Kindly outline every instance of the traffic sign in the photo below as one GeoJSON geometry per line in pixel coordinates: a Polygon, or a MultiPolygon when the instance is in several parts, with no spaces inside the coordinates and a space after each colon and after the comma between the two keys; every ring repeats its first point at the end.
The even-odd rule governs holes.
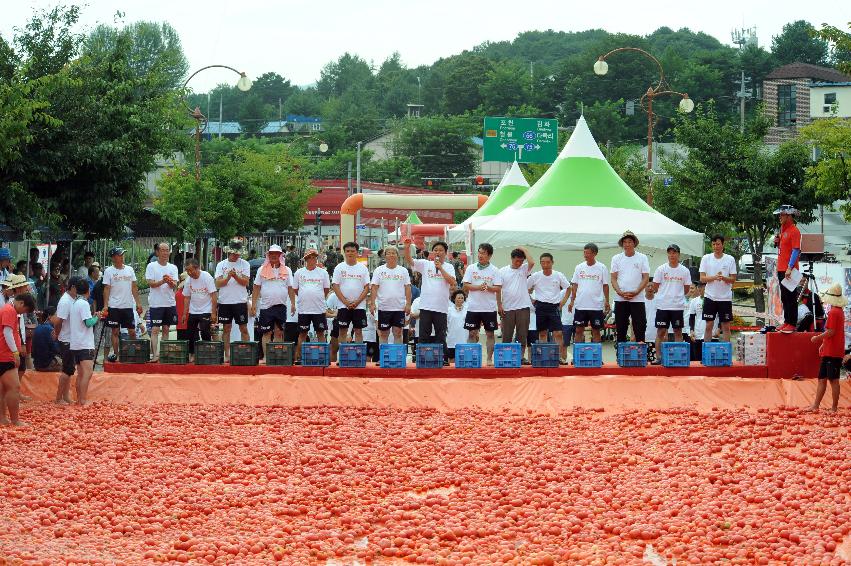
{"type": "Polygon", "coordinates": [[[521,163],[553,163],[558,156],[558,121],[550,118],[531,118],[485,117],[484,122],[483,149],[483,161],[511,162],[515,160],[521,163]]]}

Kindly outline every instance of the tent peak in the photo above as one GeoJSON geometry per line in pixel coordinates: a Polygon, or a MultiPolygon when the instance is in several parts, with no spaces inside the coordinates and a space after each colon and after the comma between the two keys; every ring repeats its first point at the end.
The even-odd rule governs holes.
{"type": "Polygon", "coordinates": [[[559,160],[571,157],[583,157],[603,160],[606,161],[604,157],[592,135],[583,114],[577,121],[576,126],[562,151],[556,160],[559,160]]]}

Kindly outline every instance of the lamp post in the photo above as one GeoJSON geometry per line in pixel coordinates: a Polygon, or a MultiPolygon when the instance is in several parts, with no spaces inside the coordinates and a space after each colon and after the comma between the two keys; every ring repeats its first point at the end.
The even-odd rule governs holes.
{"type": "Polygon", "coordinates": [[[690,113],[694,108],[694,102],[689,97],[687,93],[671,90],[667,83],[661,63],[653,56],[643,49],[632,47],[621,47],[613,50],[599,57],[593,67],[595,74],[602,76],[608,73],[608,64],[605,60],[610,56],[619,52],[630,51],[637,52],[654,62],[658,68],[659,74],[659,79],[655,86],[649,86],[645,94],[641,97],[640,102],[642,106],[646,111],[648,116],[647,155],[648,188],[647,203],[652,206],[653,201],[652,186],[652,156],[653,132],[655,117],[653,110],[653,100],[657,97],[665,95],[675,95],[680,96],[679,110],[684,113],[690,113]]]}
{"type": "MultiPolygon", "coordinates": [[[[195,177],[196,181],[200,181],[201,175],[201,152],[200,147],[201,135],[207,124],[207,118],[201,112],[199,106],[194,109],[189,109],[190,116],[196,121],[195,136],[195,177]],[[202,128],[202,121],[205,126],[202,128]]],[[[189,81],[196,75],[205,70],[212,68],[222,68],[230,70],[236,73],[240,76],[236,85],[239,90],[244,92],[249,90],[252,86],[252,82],[244,72],[241,72],[232,67],[224,65],[208,65],[197,70],[190,75],[184,83],[182,88],[184,91],[189,81]]]]}
{"type": "Polygon", "coordinates": [[[317,210],[315,217],[317,232],[317,240],[320,247],[322,246],[322,240],[321,242],[322,234],[322,224],[321,222],[322,214],[321,210],[317,210]]]}

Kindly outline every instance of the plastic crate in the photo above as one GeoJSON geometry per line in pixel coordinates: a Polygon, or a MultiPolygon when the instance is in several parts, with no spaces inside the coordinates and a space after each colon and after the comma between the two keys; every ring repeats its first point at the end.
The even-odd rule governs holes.
{"type": "Polygon", "coordinates": [[[295,344],[291,342],[269,342],[266,347],[264,354],[265,364],[268,366],[292,366],[295,352],[295,344]]]}
{"type": "Polygon", "coordinates": [[[323,342],[307,342],[302,343],[301,354],[301,365],[308,367],[328,367],[330,364],[330,344],[323,342]]]}
{"type": "Polygon", "coordinates": [[[691,345],[687,342],[663,342],[661,345],[661,358],[663,367],[689,367],[690,363],[691,345]]]}
{"type": "Polygon", "coordinates": [[[647,344],[635,342],[621,342],[617,344],[617,362],[620,367],[645,367],[647,364],[647,344]]]}
{"type": "Polygon", "coordinates": [[[367,347],[365,343],[341,343],[339,346],[339,367],[358,368],[365,368],[367,360],[367,347]]]}
{"type": "Polygon", "coordinates": [[[482,346],[478,343],[461,343],[456,344],[455,355],[455,368],[472,368],[474,369],[482,367],[482,346]]]}
{"type": "Polygon", "coordinates": [[[512,343],[496,343],[494,346],[494,367],[499,368],[521,368],[522,348],[518,342],[512,343]]]}
{"type": "Polygon", "coordinates": [[[444,356],[443,345],[431,343],[421,344],[418,343],[416,349],[416,367],[420,369],[433,368],[442,368],[444,365],[444,356]]]}
{"type": "Polygon", "coordinates": [[[407,355],[407,345],[403,344],[380,344],[380,367],[383,368],[396,369],[405,368],[407,363],[406,359],[407,355]]]}
{"type": "Polygon", "coordinates": [[[119,346],[119,360],[121,363],[136,364],[148,363],[150,360],[150,343],[148,340],[132,339],[121,339],[119,346]]]}
{"type": "Polygon", "coordinates": [[[224,357],[223,342],[219,341],[197,341],[194,346],[195,354],[194,352],[195,365],[223,365],[224,361],[224,357]]]}
{"type": "Polygon", "coordinates": [[[556,343],[536,343],[531,345],[531,366],[538,368],[554,368],[559,367],[559,345],[556,343]]]}
{"type": "Polygon", "coordinates": [[[580,368],[597,368],[602,367],[602,343],[575,343],[573,350],[573,362],[575,367],[580,368]]]}
{"type": "Polygon", "coordinates": [[[188,363],[188,340],[164,340],[160,343],[159,362],[163,364],[179,364],[183,365],[188,363]]]}
{"type": "Polygon", "coordinates": [[[732,344],[729,342],[703,342],[701,365],[709,367],[723,367],[732,365],[732,344]]]}
{"type": "Polygon", "coordinates": [[[236,341],[230,343],[230,366],[253,366],[258,365],[259,355],[259,343],[254,341],[236,341]]]}

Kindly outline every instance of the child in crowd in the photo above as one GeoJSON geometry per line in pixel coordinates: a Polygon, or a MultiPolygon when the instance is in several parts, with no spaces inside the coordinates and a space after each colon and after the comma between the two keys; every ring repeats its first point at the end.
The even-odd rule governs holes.
{"type": "Polygon", "coordinates": [[[840,389],[839,379],[842,366],[851,356],[845,354],[845,339],[844,334],[845,318],[843,309],[848,304],[848,300],[844,297],[843,290],[840,284],[836,283],[822,294],[822,303],[829,306],[825,328],[823,332],[812,337],[812,343],[821,343],[819,354],[821,358],[816,395],[810,410],[817,411],[825,394],[828,382],[830,383],[832,400],[830,412],[836,412],[838,408],[840,389]]]}

